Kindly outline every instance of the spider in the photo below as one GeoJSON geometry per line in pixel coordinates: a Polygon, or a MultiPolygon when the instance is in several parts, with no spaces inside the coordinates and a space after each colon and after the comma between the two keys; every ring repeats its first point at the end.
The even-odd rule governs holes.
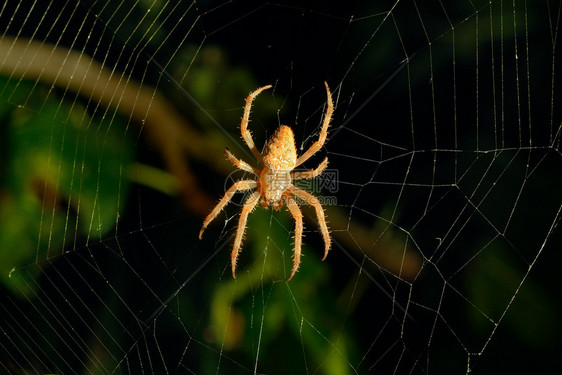
{"type": "Polygon", "coordinates": [[[277,211],[285,204],[295,221],[293,266],[287,282],[296,274],[300,263],[303,228],[303,216],[294,197],[297,197],[315,208],[316,213],[325,245],[325,251],[322,260],[326,258],[331,246],[331,240],[323,208],[317,198],[308,192],[293,185],[291,181],[301,179],[309,179],[319,176],[326,168],[328,164],[328,157],[324,159],[316,169],[304,171],[292,171],[297,167],[302,164],[322,148],[325,142],[334,107],[331,92],[325,81],[327,96],[327,107],[318,140],[312,144],[308,150],[298,157],[296,149],[293,131],[289,126],[281,125],[267,142],[262,154],[257,150],[248,126],[252,102],[261,92],[273,86],[269,85],[257,89],[247,96],[243,116],[240,127],[243,140],[263,168],[255,168],[248,163],[237,158],[226,148],[225,153],[226,158],[237,168],[255,175],[257,179],[236,181],[227,191],[224,196],[205,219],[198,238],[201,239],[204,231],[229,202],[235,193],[240,191],[255,190],[244,203],[239,220],[231,256],[232,275],[236,279],[236,265],[249,213],[253,211],[259,201],[264,209],[270,206],[277,211]]]}

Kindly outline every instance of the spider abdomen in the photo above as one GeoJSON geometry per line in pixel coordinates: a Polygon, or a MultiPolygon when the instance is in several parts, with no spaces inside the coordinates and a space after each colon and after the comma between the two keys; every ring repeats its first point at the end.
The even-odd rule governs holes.
{"type": "Polygon", "coordinates": [[[266,144],[263,154],[263,160],[266,168],[272,171],[291,171],[296,166],[297,155],[293,131],[289,126],[282,125],[274,133],[266,144]]]}

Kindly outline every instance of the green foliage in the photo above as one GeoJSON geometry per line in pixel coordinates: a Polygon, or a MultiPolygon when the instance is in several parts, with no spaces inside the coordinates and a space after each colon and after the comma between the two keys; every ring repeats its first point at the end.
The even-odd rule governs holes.
{"type": "Polygon", "coordinates": [[[249,219],[246,253],[242,252],[236,280],[226,277],[213,295],[209,325],[218,345],[227,350],[236,351],[250,359],[256,357],[255,348],[260,347],[260,363],[268,363],[270,368],[276,368],[276,373],[287,373],[297,368],[307,367],[312,371],[323,374],[345,374],[350,372],[348,360],[356,354],[354,340],[350,335],[349,328],[340,323],[345,320],[344,310],[337,303],[337,297],[329,286],[329,271],[320,260],[322,254],[310,254],[314,250],[305,245],[300,270],[290,282],[284,282],[292,266],[292,224],[290,215],[285,211],[276,212],[269,210],[257,209],[249,219]]]}
{"type": "MultiPolygon", "coordinates": [[[[224,135],[217,123],[225,127],[233,134],[239,133],[239,127],[246,96],[252,91],[271,82],[258,82],[249,68],[242,66],[238,67],[230,65],[226,52],[218,46],[211,45],[201,48],[191,44],[182,50],[176,64],[172,69],[177,80],[197,101],[208,112],[195,110],[190,116],[199,124],[205,127],[211,137],[215,137],[217,142],[223,144],[229,140],[224,135]]],[[[264,121],[274,121],[279,107],[271,97],[272,89],[265,93],[257,100],[252,111],[252,125],[254,131],[260,128],[260,117],[264,121]]],[[[257,142],[262,137],[262,131],[253,132],[257,142]]],[[[267,128],[270,123],[261,125],[267,128]]],[[[186,100],[183,95],[180,100],[186,100]]]]}
{"type": "Polygon", "coordinates": [[[71,250],[84,241],[88,242],[92,238],[100,238],[114,228],[120,209],[126,201],[128,186],[127,169],[133,158],[133,145],[114,118],[109,116],[102,120],[90,116],[87,111],[76,102],[72,104],[53,96],[39,95],[40,89],[27,82],[14,83],[4,81],[1,85],[7,100],[0,101],[0,115],[3,122],[1,164],[2,172],[0,204],[0,282],[14,293],[29,294],[37,284],[32,280],[38,273],[18,272],[19,267],[54,257],[65,251],[71,250]],[[26,103],[25,107],[17,107],[10,103],[26,103]],[[41,107],[39,113],[32,109],[41,107]],[[32,90],[34,95],[26,98],[32,90]]]}

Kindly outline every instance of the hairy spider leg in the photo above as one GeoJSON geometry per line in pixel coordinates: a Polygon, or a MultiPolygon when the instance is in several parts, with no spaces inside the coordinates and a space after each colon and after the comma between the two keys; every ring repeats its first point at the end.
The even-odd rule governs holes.
{"type": "Polygon", "coordinates": [[[231,255],[231,260],[232,272],[233,278],[236,278],[236,266],[237,260],[242,242],[243,236],[246,226],[247,220],[249,213],[253,211],[257,204],[259,200],[260,194],[257,190],[253,193],[247,198],[242,209],[237,229],[232,252],[231,255]]]}
{"type": "Polygon", "coordinates": [[[246,103],[244,108],[244,112],[240,127],[242,136],[245,142],[258,161],[263,165],[263,159],[261,154],[255,145],[250,131],[248,130],[248,126],[252,103],[255,98],[263,91],[272,87],[271,85],[267,85],[256,90],[252,92],[248,95],[246,99],[246,103]]]}
{"type": "Polygon", "coordinates": [[[257,187],[257,182],[253,180],[241,180],[236,182],[228,189],[223,197],[211,212],[206,218],[199,234],[199,239],[203,238],[202,237],[203,233],[209,224],[224,208],[230,201],[236,192],[241,191],[253,189],[257,187]]]}
{"type": "Polygon", "coordinates": [[[327,256],[331,246],[331,240],[328,227],[327,226],[325,215],[323,208],[318,199],[314,196],[306,191],[299,188],[293,186],[291,192],[294,195],[304,200],[308,204],[315,208],[319,224],[324,241],[325,245],[325,252],[322,260],[325,260],[327,256]]]}
{"type": "Polygon", "coordinates": [[[309,179],[314,178],[318,176],[323,173],[323,171],[327,168],[328,162],[328,158],[326,157],[320,164],[316,169],[312,170],[293,172],[291,172],[291,179],[295,180],[296,179],[309,179]]]}
{"type": "Polygon", "coordinates": [[[243,160],[237,158],[227,149],[229,148],[225,148],[225,155],[230,162],[235,166],[240,169],[244,171],[252,173],[259,176],[260,172],[260,170],[252,166],[248,163],[243,160]]]}
{"type": "Polygon", "coordinates": [[[301,254],[302,241],[303,225],[303,218],[302,213],[300,209],[294,199],[288,194],[283,196],[283,197],[288,209],[295,220],[294,240],[293,266],[289,276],[285,281],[290,281],[297,271],[300,264],[301,254]]]}
{"type": "Polygon", "coordinates": [[[327,95],[327,107],[322,127],[319,135],[319,139],[311,145],[309,149],[305,152],[297,159],[295,167],[299,166],[307,160],[318,151],[321,149],[324,144],[327,137],[327,131],[333,114],[334,108],[332,97],[327,83],[324,81],[326,87],[327,95]]]}

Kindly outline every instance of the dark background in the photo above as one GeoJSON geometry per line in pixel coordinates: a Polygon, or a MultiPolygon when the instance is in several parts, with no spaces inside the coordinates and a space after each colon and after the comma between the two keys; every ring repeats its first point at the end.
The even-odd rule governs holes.
{"type": "MultiPolygon", "coordinates": [[[[157,3],[147,18],[145,8],[124,2],[40,3],[8,1],[0,16],[5,34],[80,50],[126,78],[156,88],[202,134],[250,162],[237,135],[245,94],[261,85],[274,84],[274,90],[256,101],[252,129],[258,146],[282,123],[292,126],[300,150],[315,141],[325,100],[322,81],[328,81],[337,103],[327,144],[306,166],[313,167],[328,155],[331,167],[339,171],[338,206],[346,213],[347,225],[332,224],[337,243],[324,263],[318,263],[323,244],[312,220],[307,225],[305,261],[294,281],[285,285],[282,275],[267,274],[250,287],[241,279],[250,277],[246,270],[270,261],[278,251],[290,263],[291,227],[288,214],[258,209],[250,220],[236,286],[229,273],[229,250],[239,208],[234,204],[210,227],[202,243],[196,239],[203,217],[180,204],[179,199],[134,182],[128,187],[117,227],[97,239],[71,228],[60,235],[77,237],[73,245],[54,249],[54,255],[25,259],[5,265],[34,281],[33,293],[20,294],[5,286],[2,291],[0,358],[6,372],[102,373],[151,371],[155,373],[272,373],[464,373],[508,373],[553,372],[560,368],[560,289],[556,271],[559,264],[560,157],[559,142],[560,115],[558,30],[560,3],[453,2],[275,2],[172,2],[154,24],[150,19],[165,3],[157,3]],[[381,244],[382,233],[391,234],[420,257],[421,267],[414,277],[396,276],[368,252],[381,244]],[[356,252],[336,235],[358,240],[353,224],[374,228],[369,247],[358,243],[356,252]],[[216,328],[221,304],[228,307],[228,331],[216,328]],[[239,338],[232,332],[238,324],[245,333],[239,338]]],[[[164,169],[162,158],[139,124],[127,122],[127,114],[116,114],[117,133],[134,144],[134,160],[164,169]]],[[[225,176],[205,161],[185,155],[200,187],[216,200],[224,193],[225,176]]],[[[104,118],[102,110],[82,96],[70,96],[58,86],[48,100],[78,103],[94,118],[104,118]]],[[[49,117],[40,101],[26,101],[2,91],[6,114],[20,105],[36,116],[49,117]]],[[[2,172],[14,157],[4,140],[2,172]]],[[[11,178],[3,177],[3,189],[8,190],[11,178]]],[[[0,134],[10,140],[9,125],[0,134]]],[[[7,88],[19,78],[7,77],[7,88]]],[[[4,124],[12,117],[3,113],[4,124]]]]}

